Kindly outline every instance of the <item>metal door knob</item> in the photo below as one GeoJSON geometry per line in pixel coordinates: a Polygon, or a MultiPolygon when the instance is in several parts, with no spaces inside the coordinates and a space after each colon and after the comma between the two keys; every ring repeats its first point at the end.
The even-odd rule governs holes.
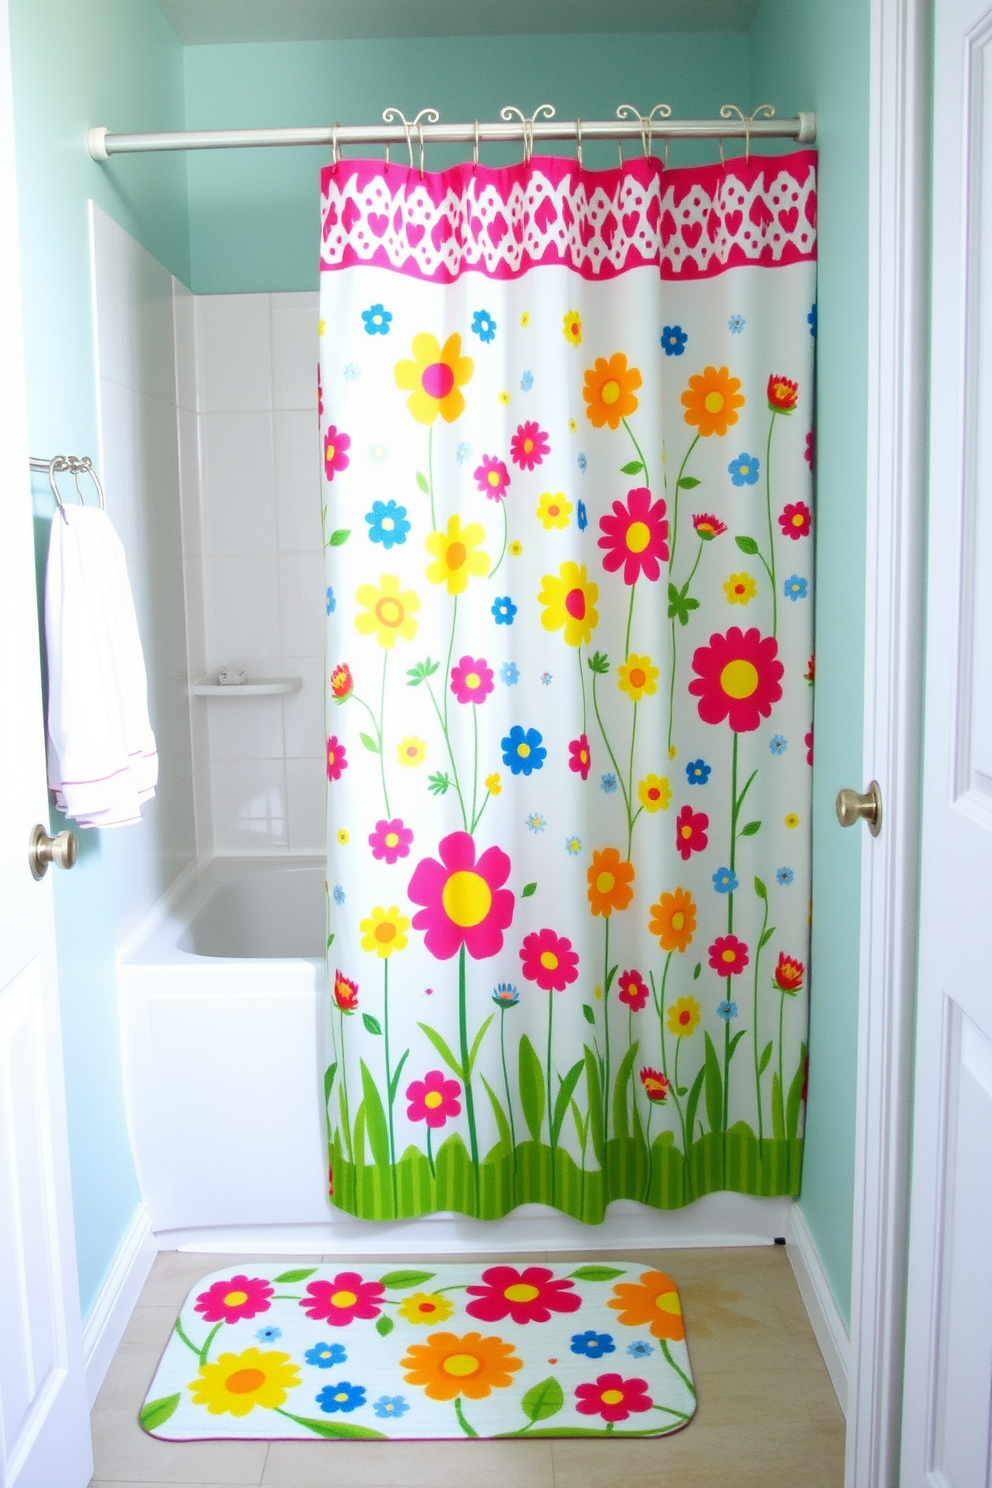
{"type": "Polygon", "coordinates": [[[54,838],[49,836],[43,825],[37,824],[32,831],[29,842],[29,865],[33,876],[37,881],[43,878],[51,864],[66,870],[70,869],[75,865],[78,855],[78,841],[74,833],[66,830],[61,832],[54,838]]]}
{"type": "Polygon", "coordinates": [[[849,788],[841,789],[836,800],[836,814],[841,827],[852,827],[860,820],[864,820],[873,836],[877,836],[881,830],[882,820],[882,802],[880,788],[877,782],[873,780],[864,794],[849,788]]]}

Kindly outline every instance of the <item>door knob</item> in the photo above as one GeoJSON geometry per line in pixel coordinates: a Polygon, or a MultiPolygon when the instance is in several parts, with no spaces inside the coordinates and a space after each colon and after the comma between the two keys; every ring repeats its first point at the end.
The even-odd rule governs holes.
{"type": "Polygon", "coordinates": [[[29,865],[33,876],[37,881],[44,877],[50,864],[54,863],[57,867],[68,870],[76,864],[78,853],[78,841],[74,833],[66,830],[61,832],[54,837],[49,836],[42,825],[38,824],[33,828],[29,841],[29,865]]]}
{"type": "Polygon", "coordinates": [[[878,836],[882,823],[882,802],[880,788],[877,782],[873,780],[864,794],[849,788],[842,789],[836,799],[836,814],[841,827],[853,827],[860,820],[864,820],[873,836],[878,836]]]}

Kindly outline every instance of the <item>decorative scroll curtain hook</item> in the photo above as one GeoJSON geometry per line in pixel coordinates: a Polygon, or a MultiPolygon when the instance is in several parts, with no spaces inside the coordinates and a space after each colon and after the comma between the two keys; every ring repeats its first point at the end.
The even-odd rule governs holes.
{"type": "Polygon", "coordinates": [[[479,163],[479,143],[480,123],[477,118],[474,123],[473,160],[473,174],[477,171],[479,163]]]}
{"type": "Polygon", "coordinates": [[[341,158],[337,135],[339,125],[336,121],[332,128],[332,150],[333,169],[336,174],[341,158]]]}
{"type": "Polygon", "coordinates": [[[541,104],[531,117],[525,116],[521,110],[513,106],[505,106],[500,112],[500,117],[509,123],[515,119],[520,120],[524,146],[524,163],[529,165],[533,152],[534,130],[535,122],[543,118],[553,119],[555,115],[555,108],[549,104],[541,104]]]}
{"type": "Polygon", "coordinates": [[[581,120],[577,115],[576,122],[576,140],[577,162],[580,169],[583,169],[582,136],[581,120]]]}
{"type": "MultiPolygon", "coordinates": [[[[616,110],[616,117],[621,120],[625,120],[629,118],[637,118],[640,128],[643,152],[646,159],[649,153],[648,141],[649,135],[649,116],[642,116],[634,106],[627,104],[621,104],[616,110]]],[[[622,142],[618,140],[618,151],[621,170],[623,167],[622,142]]]]}
{"type": "MultiPolygon", "coordinates": [[[[419,172],[421,181],[424,176],[425,156],[424,123],[436,124],[440,118],[439,112],[435,109],[429,107],[419,111],[412,123],[417,128],[419,133],[420,167],[419,172]]],[[[411,153],[411,165],[412,163],[412,151],[411,153]]]]}
{"type": "Polygon", "coordinates": [[[409,168],[413,169],[413,149],[411,135],[411,124],[399,109],[392,107],[387,107],[383,112],[383,120],[387,123],[401,122],[403,128],[409,156],[409,168]]]}
{"type": "Polygon", "coordinates": [[[749,164],[750,156],[751,128],[754,122],[761,118],[775,118],[775,110],[773,104],[761,104],[749,115],[745,115],[739,107],[727,104],[722,106],[720,110],[720,117],[725,119],[736,118],[742,123],[745,142],[745,163],[749,164]]]}
{"type": "MultiPolygon", "coordinates": [[[[655,119],[664,120],[671,117],[672,110],[670,105],[662,103],[654,106],[648,116],[648,136],[650,142],[651,132],[655,119]]],[[[668,163],[669,140],[666,135],[665,142],[664,165],[667,169],[668,163]]]]}

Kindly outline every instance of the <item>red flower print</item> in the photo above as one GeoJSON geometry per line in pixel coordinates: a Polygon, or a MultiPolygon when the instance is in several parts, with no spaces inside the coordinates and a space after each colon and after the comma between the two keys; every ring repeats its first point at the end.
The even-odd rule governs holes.
{"type": "Polygon", "coordinates": [[[621,973],[618,979],[618,999],[633,1011],[641,1011],[647,1002],[649,994],[648,988],[640,973],[635,970],[629,970],[621,973]]]}
{"type": "Polygon", "coordinates": [[[481,465],[475,469],[474,476],[479,490],[484,492],[488,498],[499,501],[504,498],[511,480],[505,463],[497,458],[483,455],[481,465]]]}
{"type": "Polygon", "coordinates": [[[619,1373],[608,1373],[599,1376],[594,1383],[581,1384],[575,1388],[577,1413],[585,1415],[599,1414],[606,1422],[617,1422],[626,1420],[631,1413],[639,1413],[652,1409],[653,1403],[647,1392],[647,1382],[639,1378],[624,1380],[619,1373]]]}
{"type": "Polygon", "coordinates": [[[345,701],[353,691],[353,679],[348,664],[342,663],[335,667],[331,674],[330,681],[331,693],[336,702],[345,701]]]}
{"type": "Polygon", "coordinates": [[[326,753],[326,773],[328,781],[337,781],[348,765],[345,746],[339,742],[336,736],[331,736],[327,738],[326,753]]]}
{"type": "Polygon", "coordinates": [[[503,933],[513,921],[514,894],[503,887],[511,870],[510,858],[498,846],[489,847],[476,861],[476,845],[470,834],[458,830],[442,839],[439,845],[440,862],[430,857],[420,860],[406,890],[413,903],[425,906],[413,916],[413,928],[425,931],[425,947],[436,959],[445,960],[453,956],[463,943],[473,959],[484,959],[499,953],[503,944],[503,933]]]}
{"type": "Polygon", "coordinates": [[[688,861],[692,853],[702,851],[709,845],[706,830],[710,822],[706,813],[694,813],[690,805],[685,805],[681,810],[676,821],[676,846],[683,860],[688,861]]]}
{"type": "Polygon", "coordinates": [[[804,458],[812,471],[815,458],[815,440],[814,431],[810,430],[807,434],[804,454],[804,458]]]}
{"type": "Polygon", "coordinates": [[[794,995],[802,988],[805,968],[804,964],[784,953],[780,953],[774,973],[775,985],[783,992],[794,995]]]}
{"type": "Polygon", "coordinates": [[[435,1130],[443,1127],[449,1117],[457,1117],[461,1112],[461,1105],[458,1098],[461,1093],[461,1087],[458,1081],[446,1078],[441,1070],[428,1071],[423,1081],[412,1081],[406,1091],[406,1098],[409,1103],[407,1113],[411,1121],[425,1120],[428,1127],[435,1130]]]}
{"type": "Polygon", "coordinates": [[[353,1013],[358,1005],[358,986],[355,981],[343,975],[340,971],[336,969],[333,989],[335,1002],[339,1010],[347,1014],[353,1013]]]}
{"type": "Polygon", "coordinates": [[[581,1297],[575,1292],[572,1280],[555,1280],[551,1269],[539,1266],[528,1266],[522,1272],[509,1265],[495,1265],[482,1272],[483,1286],[468,1286],[467,1291],[475,1299],[467,1304],[466,1311],[470,1316],[488,1322],[500,1321],[509,1315],[514,1324],[548,1321],[552,1312],[573,1313],[581,1307],[581,1297]]]}
{"type": "Polygon", "coordinates": [[[350,1324],[354,1319],[369,1320],[376,1318],[382,1310],[380,1304],[385,1289],[380,1282],[365,1282],[358,1272],[344,1271],[337,1274],[332,1281],[311,1282],[306,1289],[310,1295],[301,1299],[299,1304],[309,1318],[341,1327],[350,1324]]]}
{"type": "Polygon", "coordinates": [[[640,1072],[640,1078],[649,1102],[660,1104],[666,1102],[670,1087],[670,1081],[666,1075],[650,1067],[645,1067],[640,1072]]]}
{"type": "Polygon", "coordinates": [[[812,515],[809,507],[803,501],[787,504],[777,519],[784,535],[796,541],[809,535],[811,528],[812,515]]]}
{"type": "Polygon", "coordinates": [[[798,383],[783,376],[770,374],[767,385],[767,396],[768,406],[771,411],[779,413],[791,413],[796,407],[798,395],[798,383]]]}
{"type": "Polygon", "coordinates": [[[402,819],[396,818],[391,820],[381,819],[376,822],[375,830],[368,838],[374,859],[383,860],[390,865],[394,864],[398,859],[408,857],[414,837],[413,830],[404,826],[402,819]]]}
{"type": "Polygon", "coordinates": [[[708,954],[710,967],[722,977],[741,974],[749,962],[748,946],[735,935],[718,937],[710,947],[708,954]]]}
{"type": "Polygon", "coordinates": [[[699,675],[689,684],[688,691],[699,699],[697,706],[700,718],[705,722],[716,725],[726,719],[735,733],[752,731],[770,714],[772,707],[783,696],[780,681],[785,669],[778,659],[778,645],[774,637],[762,638],[757,627],[744,632],[736,625],[723,634],[711,634],[709,647],[698,647],[693,656],[693,670],[699,675]]]}
{"type": "Polygon", "coordinates": [[[702,540],[711,540],[715,537],[724,534],[727,530],[727,525],[711,514],[705,513],[693,514],[692,520],[694,528],[702,540]]]}
{"type": "Polygon", "coordinates": [[[544,990],[562,991],[577,979],[578,954],[573,951],[571,941],[565,937],[559,937],[553,930],[546,928],[527,935],[519,952],[524,978],[533,981],[544,990]]]}
{"type": "Polygon", "coordinates": [[[269,1309],[273,1288],[267,1280],[260,1278],[249,1278],[242,1273],[228,1279],[217,1281],[197,1297],[195,1308],[208,1323],[234,1323],[243,1318],[249,1319],[269,1309]]]}
{"type": "Polygon", "coordinates": [[[623,580],[628,585],[633,585],[642,574],[650,581],[656,581],[660,575],[660,562],[667,562],[669,555],[666,504],[663,497],[653,504],[649,488],[635,488],[628,492],[627,505],[618,500],[613,502],[613,515],[607,514],[600,519],[600,527],[605,536],[598,540],[598,546],[607,551],[602,563],[608,572],[615,572],[623,565],[624,569],[623,580]]]}
{"type": "Polygon", "coordinates": [[[529,471],[542,463],[545,456],[549,454],[550,447],[546,433],[541,430],[537,422],[529,421],[520,424],[511,440],[510,449],[511,459],[520,469],[529,471]]]}
{"type": "Polygon", "coordinates": [[[455,695],[459,703],[466,704],[470,703],[481,704],[494,689],[493,672],[484,659],[475,659],[465,654],[451,671],[451,690],[455,695]]]}
{"type": "Polygon", "coordinates": [[[351,443],[350,435],[338,431],[336,427],[332,425],[327,432],[324,443],[324,469],[328,481],[332,481],[335,474],[347,468],[350,463],[350,459],[347,453],[351,443]]]}
{"type": "Polygon", "coordinates": [[[591,763],[591,754],[588,739],[585,733],[577,739],[569,742],[568,748],[570,753],[569,766],[570,770],[580,774],[582,781],[588,780],[591,763]]]}
{"type": "Polygon", "coordinates": [[[804,679],[810,687],[815,684],[815,653],[810,656],[806,672],[804,674],[804,679]]]}
{"type": "Polygon", "coordinates": [[[321,367],[318,361],[317,368],[317,385],[318,407],[318,418],[321,419],[323,414],[324,409],[322,391],[321,367]]]}
{"type": "Polygon", "coordinates": [[[807,749],[807,765],[813,766],[813,757],[814,735],[812,726],[810,730],[804,737],[804,742],[807,749]]]}

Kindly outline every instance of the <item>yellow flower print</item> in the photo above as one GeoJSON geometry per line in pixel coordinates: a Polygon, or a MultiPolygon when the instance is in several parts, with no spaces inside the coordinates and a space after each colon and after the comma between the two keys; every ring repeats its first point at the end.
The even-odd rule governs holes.
{"type": "Polygon", "coordinates": [[[380,578],[380,586],[377,590],[372,584],[362,584],[355,594],[358,602],[366,610],[355,618],[356,629],[363,635],[375,634],[379,645],[386,650],[392,649],[398,636],[408,641],[417,633],[418,625],[413,616],[420,608],[420,599],[414,591],[401,591],[399,576],[384,573],[380,578]]]}
{"type": "Polygon", "coordinates": [[[343,828],[337,830],[337,840],[340,845],[347,845],[349,841],[349,834],[347,830],[343,828]]]}
{"type": "Polygon", "coordinates": [[[636,703],[646,696],[656,694],[659,669],[653,665],[650,657],[631,654],[625,663],[618,666],[618,687],[636,703]]]}
{"type": "Polygon", "coordinates": [[[582,340],[582,324],[581,317],[577,311],[569,310],[563,318],[563,333],[567,341],[574,346],[580,345],[582,340]]]}
{"type": "Polygon", "coordinates": [[[498,403],[504,407],[509,405],[511,401],[511,394],[507,391],[503,390],[498,395],[498,403]]]}
{"type": "Polygon", "coordinates": [[[404,766],[411,767],[421,764],[425,760],[427,749],[426,742],[415,736],[407,736],[402,739],[397,746],[397,752],[399,763],[404,766]]]}
{"type": "Polygon", "coordinates": [[[546,492],[541,495],[536,514],[546,530],[556,529],[561,530],[568,526],[573,507],[562,492],[554,493],[546,492]]]}
{"type": "Polygon", "coordinates": [[[558,578],[552,575],[544,575],[537,601],[545,607],[540,620],[547,631],[563,629],[566,644],[577,647],[588,643],[598,623],[598,612],[594,607],[598,598],[598,585],[588,581],[586,566],[569,561],[560,565],[558,578]]]}
{"type": "Polygon", "coordinates": [[[525,311],[521,313],[520,320],[520,324],[522,328],[526,328],[530,322],[530,311],[525,311]]]}
{"type": "Polygon", "coordinates": [[[667,810],[672,798],[672,791],[668,777],[659,777],[654,774],[650,774],[639,782],[637,790],[638,799],[650,815],[660,810],[667,810]]]}
{"type": "Polygon", "coordinates": [[[410,392],[407,405],[414,419],[431,426],[439,415],[448,423],[454,422],[467,406],[461,388],[470,381],[474,370],[473,358],[461,356],[461,336],[457,332],[448,337],[442,349],[436,337],[427,331],[413,336],[412,347],[414,360],[401,360],[395,364],[394,374],[397,387],[410,392]]]}
{"type": "Polygon", "coordinates": [[[700,1022],[701,1012],[700,1004],[692,996],[684,996],[671,1005],[667,1014],[667,1021],[669,1032],[677,1037],[683,1038],[691,1035],[700,1022]]]}
{"type": "Polygon", "coordinates": [[[668,752],[670,761],[674,761],[677,756],[677,747],[673,744],[669,746],[669,750],[668,752]]]}
{"type": "Polygon", "coordinates": [[[603,997],[602,985],[597,984],[594,989],[594,999],[597,1001],[601,1001],[603,997]]]}
{"type": "Polygon", "coordinates": [[[487,789],[492,796],[498,796],[502,789],[500,776],[497,771],[485,777],[484,783],[487,789]]]}
{"type": "Polygon", "coordinates": [[[429,1326],[446,1320],[451,1317],[455,1309],[449,1298],[442,1294],[417,1292],[401,1301],[397,1310],[400,1316],[415,1325],[429,1326]]]}
{"type": "Polygon", "coordinates": [[[577,432],[577,423],[575,419],[570,419],[568,423],[569,430],[573,434],[577,432]]]}
{"type": "Polygon", "coordinates": [[[388,910],[380,906],[372,909],[370,918],[360,921],[359,928],[362,935],[361,948],[367,952],[374,952],[381,959],[387,959],[396,951],[401,951],[408,946],[407,932],[410,928],[410,920],[400,914],[398,906],[391,906],[388,910]]]}
{"type": "Polygon", "coordinates": [[[206,1407],[208,1413],[215,1415],[229,1413],[236,1417],[246,1416],[257,1406],[271,1410],[283,1405],[291,1391],[301,1383],[301,1374],[288,1353],[277,1351],[261,1351],[253,1346],[239,1354],[227,1352],[220,1354],[216,1361],[202,1364],[198,1376],[188,1385],[194,1403],[206,1407]]]}
{"type": "Polygon", "coordinates": [[[753,576],[745,572],[731,574],[722,586],[726,596],[728,603],[746,605],[757,595],[757,584],[753,576]]]}
{"type": "Polygon", "coordinates": [[[784,824],[788,829],[793,830],[797,828],[800,824],[800,818],[798,814],[791,812],[784,817],[784,824]]]}
{"type": "Polygon", "coordinates": [[[323,339],[326,329],[326,319],[320,319],[318,323],[318,337],[323,339]]]}
{"type": "Polygon", "coordinates": [[[523,550],[523,546],[521,542],[517,540],[512,540],[508,546],[508,551],[511,556],[520,556],[523,550]]]}
{"type": "Polygon", "coordinates": [[[426,545],[428,551],[436,560],[427,566],[427,579],[434,584],[446,583],[449,594],[454,596],[466,592],[469,576],[482,576],[488,572],[490,560],[486,552],[474,551],[486,536],[481,524],[471,522],[463,529],[458,515],[452,515],[448,522],[447,533],[436,531],[427,536],[426,545]]]}

